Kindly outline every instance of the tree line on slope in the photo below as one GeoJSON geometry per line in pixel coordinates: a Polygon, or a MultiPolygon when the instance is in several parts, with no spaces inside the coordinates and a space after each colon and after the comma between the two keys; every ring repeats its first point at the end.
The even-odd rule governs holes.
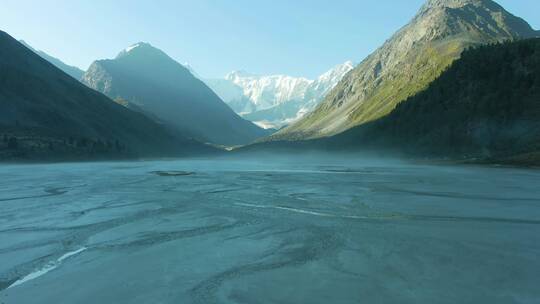
{"type": "Polygon", "coordinates": [[[83,136],[79,137],[65,137],[63,138],[28,132],[24,135],[18,132],[4,133],[0,136],[0,158],[5,160],[28,159],[52,160],[57,159],[87,159],[96,158],[100,159],[129,157],[129,152],[124,144],[117,139],[113,140],[91,138],[83,136]]]}
{"type": "Polygon", "coordinates": [[[331,146],[343,148],[349,146],[358,146],[375,148],[386,147],[408,153],[457,157],[472,157],[495,158],[540,152],[540,39],[525,40],[492,44],[466,49],[462,54],[461,58],[448,67],[427,89],[399,103],[390,114],[376,121],[357,127],[325,141],[331,146]]]}

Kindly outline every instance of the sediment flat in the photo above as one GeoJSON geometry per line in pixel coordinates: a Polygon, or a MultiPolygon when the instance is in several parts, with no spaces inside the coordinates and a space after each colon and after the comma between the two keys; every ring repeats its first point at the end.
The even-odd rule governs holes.
{"type": "Polygon", "coordinates": [[[15,165],[0,165],[0,303],[380,303],[533,303],[539,299],[540,244],[540,171],[514,168],[413,164],[396,161],[310,160],[292,159],[261,163],[255,160],[195,160],[15,165]]]}

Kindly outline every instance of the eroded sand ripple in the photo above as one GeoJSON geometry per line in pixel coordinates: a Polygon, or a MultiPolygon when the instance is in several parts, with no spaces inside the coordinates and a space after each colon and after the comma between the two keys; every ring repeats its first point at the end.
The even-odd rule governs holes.
{"type": "Polygon", "coordinates": [[[537,303],[540,299],[540,186],[540,171],[507,168],[424,166],[393,162],[305,160],[274,161],[263,164],[253,160],[226,160],[222,159],[49,165],[0,165],[0,303],[537,303]]]}

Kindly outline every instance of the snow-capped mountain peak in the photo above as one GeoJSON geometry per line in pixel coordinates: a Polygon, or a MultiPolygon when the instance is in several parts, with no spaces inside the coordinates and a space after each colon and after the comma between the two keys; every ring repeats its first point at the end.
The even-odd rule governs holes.
{"type": "Polygon", "coordinates": [[[244,95],[251,100],[257,110],[261,110],[273,107],[279,104],[292,100],[302,99],[306,88],[314,81],[304,78],[299,78],[283,75],[275,75],[263,76],[251,74],[243,71],[236,71],[227,75],[225,79],[242,88],[244,95]]]}
{"type": "Polygon", "coordinates": [[[314,109],[325,96],[354,66],[351,60],[334,67],[314,80],[301,77],[296,77],[285,75],[257,75],[244,71],[234,71],[226,75],[224,79],[205,80],[207,84],[227,103],[238,113],[262,126],[278,128],[299,118],[314,109]]]}
{"type": "Polygon", "coordinates": [[[355,64],[351,61],[348,61],[344,63],[336,66],[330,70],[318,77],[317,81],[321,82],[330,81],[332,81],[331,82],[337,78],[341,78],[347,73],[354,68],[355,64]]]}
{"type": "Polygon", "coordinates": [[[130,52],[137,48],[146,47],[151,47],[153,48],[153,46],[151,46],[151,44],[144,42],[139,42],[137,43],[132,45],[124,49],[123,52],[129,53],[130,52]]]}
{"type": "Polygon", "coordinates": [[[320,95],[326,95],[330,90],[334,88],[337,84],[347,73],[353,69],[355,65],[352,61],[348,61],[342,64],[337,65],[317,78],[313,85],[314,90],[320,91],[320,95]]]}
{"type": "Polygon", "coordinates": [[[156,48],[149,43],[143,42],[139,42],[137,43],[132,45],[126,48],[120,52],[117,56],[117,58],[126,57],[129,55],[138,54],[150,54],[148,53],[157,54],[166,54],[160,50],[156,48]]]}
{"type": "Polygon", "coordinates": [[[128,47],[123,51],[128,52],[129,52],[134,49],[141,46],[141,43],[137,43],[137,44],[132,45],[128,47]]]}

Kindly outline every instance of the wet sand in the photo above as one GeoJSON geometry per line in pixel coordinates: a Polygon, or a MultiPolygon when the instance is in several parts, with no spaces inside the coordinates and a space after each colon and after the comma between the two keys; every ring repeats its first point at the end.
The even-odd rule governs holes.
{"type": "Polygon", "coordinates": [[[540,186],[540,171],[509,168],[416,165],[397,162],[373,162],[293,160],[263,164],[247,160],[181,160],[173,161],[86,163],[43,165],[0,165],[0,303],[537,303],[540,298],[540,186]]]}

